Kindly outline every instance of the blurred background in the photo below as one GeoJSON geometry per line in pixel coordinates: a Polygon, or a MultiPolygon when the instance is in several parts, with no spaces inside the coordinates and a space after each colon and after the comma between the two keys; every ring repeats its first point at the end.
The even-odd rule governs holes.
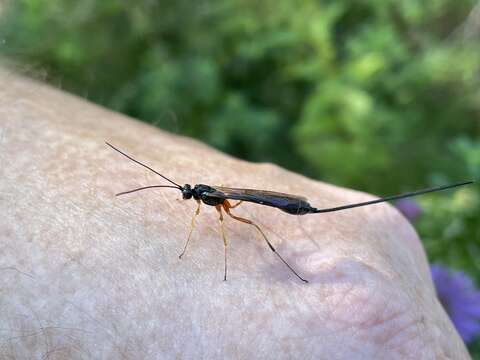
{"type": "MultiPolygon", "coordinates": [[[[170,131],[200,139],[223,151],[250,161],[269,161],[320,180],[380,195],[387,195],[420,188],[480,177],[480,3],[467,0],[357,0],[262,0],[135,1],[117,0],[5,0],[0,3],[0,56],[15,64],[16,69],[95,102],[170,131]]],[[[408,216],[420,234],[431,261],[467,273],[478,287],[480,283],[480,188],[478,184],[453,191],[420,197],[405,206],[416,209],[408,216]]],[[[469,343],[474,358],[480,359],[480,340],[469,343]]]]}

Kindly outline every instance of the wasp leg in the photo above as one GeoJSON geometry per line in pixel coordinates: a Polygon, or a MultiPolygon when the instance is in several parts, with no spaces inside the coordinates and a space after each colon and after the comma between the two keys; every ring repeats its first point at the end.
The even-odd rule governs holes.
{"type": "Polygon", "coordinates": [[[237,207],[244,201],[240,200],[239,202],[234,205],[230,205],[229,208],[232,209],[237,207]]]}
{"type": "Polygon", "coordinates": [[[195,226],[195,220],[197,216],[198,216],[200,212],[200,208],[201,202],[200,200],[197,200],[197,204],[198,204],[195,212],[192,218],[191,222],[191,226],[189,234],[183,250],[181,254],[179,255],[179,259],[183,258],[182,257],[185,253],[188,245],[191,238],[192,233],[195,226]]]}
{"type": "Polygon", "coordinates": [[[224,220],[222,212],[222,205],[218,205],[214,207],[216,208],[216,209],[219,213],[219,219],[221,231],[222,238],[224,243],[224,281],[228,280],[227,279],[227,241],[226,236],[224,230],[224,220]]]}
{"type": "Polygon", "coordinates": [[[257,229],[264,239],[268,245],[269,247],[282,262],[303,282],[308,283],[308,280],[305,279],[300,276],[288,263],[276,250],[270,242],[260,227],[256,224],[250,220],[233,215],[230,211],[232,207],[228,201],[229,200],[225,200],[223,204],[222,204],[225,211],[229,216],[236,220],[253,226],[257,229]]]}

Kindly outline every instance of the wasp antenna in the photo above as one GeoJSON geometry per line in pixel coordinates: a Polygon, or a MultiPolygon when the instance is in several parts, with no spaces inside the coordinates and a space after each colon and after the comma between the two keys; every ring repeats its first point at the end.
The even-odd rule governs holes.
{"type": "Polygon", "coordinates": [[[134,189],[122,192],[115,194],[117,196],[123,195],[131,193],[142,190],[154,188],[168,188],[179,189],[175,186],[163,185],[155,185],[151,186],[147,186],[134,189]]]}
{"type": "Polygon", "coordinates": [[[181,189],[181,186],[173,181],[169,179],[157,171],[135,159],[125,153],[114,146],[107,142],[105,142],[106,144],[114,150],[126,157],[132,161],[146,168],[151,171],[160,176],[166,180],[173,184],[178,188],[181,189]]]}
{"type": "Polygon", "coordinates": [[[314,209],[313,213],[321,213],[338,211],[352,208],[370,205],[379,203],[389,201],[421,195],[427,193],[440,191],[449,189],[474,183],[474,181],[465,181],[463,182],[455,183],[453,184],[436,187],[419,190],[398,195],[389,196],[374,200],[370,201],[353,204],[346,205],[337,207],[322,209],[314,209]]]}

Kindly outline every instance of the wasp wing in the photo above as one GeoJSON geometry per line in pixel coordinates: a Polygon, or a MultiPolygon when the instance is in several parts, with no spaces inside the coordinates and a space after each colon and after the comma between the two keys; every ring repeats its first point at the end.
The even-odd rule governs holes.
{"type": "Polygon", "coordinates": [[[290,214],[304,214],[310,212],[311,207],[306,198],[305,197],[282,193],[264,190],[233,188],[217,186],[213,186],[214,191],[208,193],[208,196],[220,198],[245,201],[278,208],[290,214]]]}

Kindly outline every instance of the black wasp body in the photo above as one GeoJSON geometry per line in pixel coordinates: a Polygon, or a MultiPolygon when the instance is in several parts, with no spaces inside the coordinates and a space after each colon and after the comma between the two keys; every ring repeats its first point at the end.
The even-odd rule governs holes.
{"type": "Polygon", "coordinates": [[[220,186],[211,186],[203,184],[197,184],[192,189],[190,184],[186,184],[181,188],[183,199],[189,199],[193,197],[196,200],[201,200],[204,204],[212,206],[222,205],[226,199],[244,201],[277,208],[291,215],[302,215],[318,211],[318,209],[312,207],[304,197],[282,193],[263,190],[236,188],[232,188],[220,186]]]}

